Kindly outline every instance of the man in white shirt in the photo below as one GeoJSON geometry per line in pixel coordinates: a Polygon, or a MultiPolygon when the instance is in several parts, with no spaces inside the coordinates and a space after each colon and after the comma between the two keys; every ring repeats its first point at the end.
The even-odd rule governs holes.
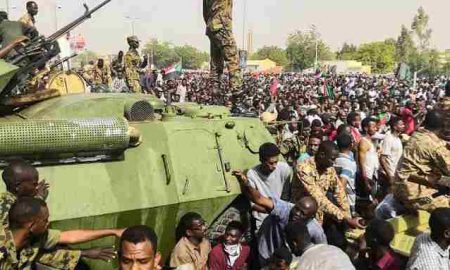
{"type": "Polygon", "coordinates": [[[416,238],[410,257],[407,268],[407,270],[450,270],[450,261],[449,257],[450,247],[450,208],[438,208],[432,212],[429,221],[429,223],[431,234],[425,233],[416,238]]]}
{"type": "Polygon", "coordinates": [[[179,84],[176,91],[176,95],[178,96],[178,102],[180,103],[184,103],[186,99],[187,91],[187,80],[185,79],[183,79],[181,83],[182,84],[179,84]]]}
{"type": "Polygon", "coordinates": [[[113,93],[118,93],[129,92],[129,89],[122,72],[120,71],[118,72],[117,73],[117,77],[114,78],[112,82],[112,86],[111,88],[113,93]]]}
{"type": "Polygon", "coordinates": [[[391,132],[387,134],[381,144],[381,154],[380,161],[382,170],[387,181],[388,187],[392,184],[395,178],[395,172],[399,161],[403,153],[403,146],[401,141],[400,136],[405,130],[405,125],[400,117],[393,117],[390,121],[391,132]]]}
{"type": "Polygon", "coordinates": [[[292,222],[287,225],[285,230],[287,241],[293,254],[299,257],[299,263],[296,269],[301,270],[333,269],[334,270],[354,270],[355,268],[351,262],[349,257],[340,249],[334,246],[323,244],[316,245],[311,243],[311,239],[307,227],[301,222],[292,222]]]}
{"type": "MultiPolygon", "coordinates": [[[[280,150],[274,143],[264,143],[259,149],[260,164],[254,167],[247,172],[247,177],[251,186],[259,191],[261,195],[267,198],[271,198],[282,199],[286,201],[290,201],[290,188],[292,176],[292,170],[287,163],[279,161],[280,150]]],[[[252,215],[256,222],[256,232],[258,231],[263,221],[268,215],[260,212],[266,212],[256,205],[252,205],[252,215]]]]}

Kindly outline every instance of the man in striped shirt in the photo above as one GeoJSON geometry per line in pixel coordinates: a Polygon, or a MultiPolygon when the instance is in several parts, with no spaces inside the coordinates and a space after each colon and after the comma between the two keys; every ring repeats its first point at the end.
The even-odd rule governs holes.
{"type": "Polygon", "coordinates": [[[348,199],[352,216],[354,216],[355,212],[356,195],[355,192],[355,180],[357,169],[357,165],[352,152],[353,147],[353,143],[352,136],[346,133],[343,133],[337,137],[336,141],[340,152],[338,157],[335,162],[335,168],[342,183],[346,190],[346,194],[348,199]]]}

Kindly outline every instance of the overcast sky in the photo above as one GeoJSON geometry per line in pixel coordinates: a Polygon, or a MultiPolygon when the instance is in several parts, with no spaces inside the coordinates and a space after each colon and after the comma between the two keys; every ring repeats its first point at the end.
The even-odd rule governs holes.
{"type": "MultiPolygon", "coordinates": [[[[234,30],[238,45],[242,45],[244,2],[247,7],[246,26],[247,32],[250,28],[254,34],[254,48],[270,45],[284,46],[288,35],[298,29],[307,29],[311,24],[315,24],[323,39],[334,49],[341,47],[344,42],[359,44],[365,42],[380,40],[390,37],[397,37],[402,24],[410,25],[418,8],[422,5],[430,16],[430,26],[433,30],[433,46],[439,49],[450,49],[450,40],[448,14],[450,7],[450,0],[234,0],[234,30]]],[[[121,49],[127,49],[125,38],[131,34],[131,23],[127,16],[135,17],[135,30],[140,39],[144,41],[154,38],[179,44],[190,44],[203,50],[209,50],[208,40],[204,33],[204,23],[202,17],[202,0],[112,0],[112,2],[97,13],[91,19],[75,30],[73,34],[81,33],[86,37],[88,49],[103,53],[114,53],[121,49]]],[[[82,6],[83,0],[35,0],[40,6],[40,12],[36,18],[38,29],[45,34],[51,33],[55,28],[55,2],[61,7],[57,11],[57,23],[60,27],[80,15],[83,10],[82,6]]],[[[25,0],[9,0],[11,18],[17,18],[25,12],[25,0]]],[[[100,0],[87,0],[91,7],[101,2],[100,0]]],[[[0,0],[0,7],[5,8],[8,0],[0,0]]]]}

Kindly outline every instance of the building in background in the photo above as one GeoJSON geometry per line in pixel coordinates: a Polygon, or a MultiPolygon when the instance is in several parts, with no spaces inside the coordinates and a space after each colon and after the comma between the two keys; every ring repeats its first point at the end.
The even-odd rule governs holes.
{"type": "Polygon", "coordinates": [[[365,65],[361,62],[353,60],[336,60],[334,61],[322,61],[320,62],[320,66],[322,71],[329,71],[334,70],[332,71],[338,74],[342,74],[359,73],[371,74],[371,66],[365,65]]]}
{"type": "Polygon", "coordinates": [[[277,63],[269,59],[266,59],[262,60],[248,60],[247,63],[247,67],[245,71],[248,72],[253,72],[272,73],[281,73],[283,69],[282,67],[277,65],[277,63]]]}

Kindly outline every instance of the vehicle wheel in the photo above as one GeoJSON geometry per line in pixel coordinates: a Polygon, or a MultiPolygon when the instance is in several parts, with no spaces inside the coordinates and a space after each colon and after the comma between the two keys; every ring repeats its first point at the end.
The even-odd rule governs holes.
{"type": "Polygon", "coordinates": [[[210,240],[213,245],[217,244],[219,238],[225,233],[225,229],[231,221],[239,221],[243,224],[246,229],[245,238],[248,243],[251,239],[250,227],[250,205],[248,201],[244,196],[240,195],[233,201],[231,205],[222,212],[219,216],[209,227],[207,231],[207,236],[210,240]]]}

